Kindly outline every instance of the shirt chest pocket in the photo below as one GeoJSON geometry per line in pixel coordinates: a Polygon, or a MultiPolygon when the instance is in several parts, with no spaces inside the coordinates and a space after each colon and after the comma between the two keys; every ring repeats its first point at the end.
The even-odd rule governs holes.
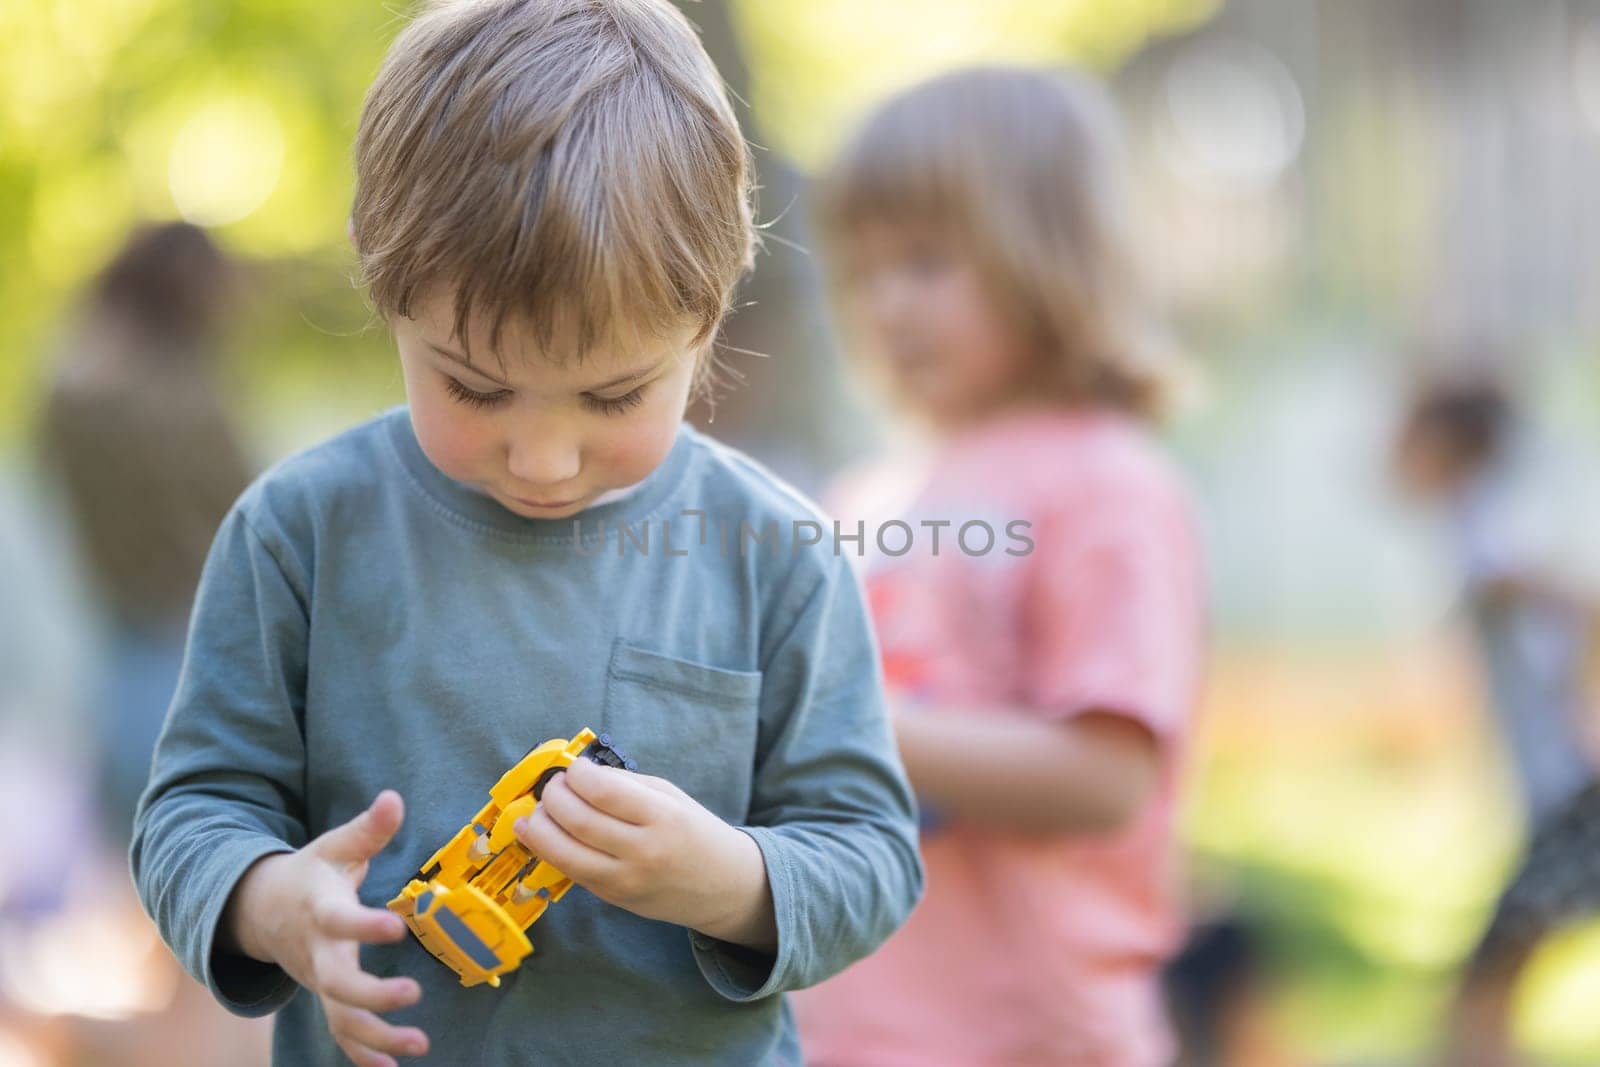
{"type": "Polygon", "coordinates": [[[751,797],[762,673],[731,670],[667,656],[619,640],[615,644],[608,671],[601,729],[610,734],[617,749],[636,762],[639,772],[670,780],[716,815],[736,824],[746,821],[751,797]]]}

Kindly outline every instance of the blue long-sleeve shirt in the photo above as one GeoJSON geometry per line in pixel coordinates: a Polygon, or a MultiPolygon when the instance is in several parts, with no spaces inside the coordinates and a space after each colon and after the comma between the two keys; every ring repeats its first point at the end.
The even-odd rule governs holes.
{"type": "Polygon", "coordinates": [[[258,1016],[277,1010],[273,1062],[307,1067],[342,1062],[317,999],[278,968],[227,952],[215,939],[224,904],[242,874],[258,857],[295,848],[362,811],[385,786],[403,793],[407,818],[395,839],[371,864],[359,898],[381,908],[486,801],[488,788],[534,744],[588,727],[607,732],[642,772],[666,777],[756,841],[765,860],[779,930],[776,955],[761,954],[626,911],[575,888],[528,930],[536,951],[500,985],[468,988],[414,939],[360,949],[364,970],[419,979],[422,1001],[384,1017],[428,1032],[431,1064],[676,1063],[799,1064],[800,1050],[783,992],[818,982],[874,949],[903,920],[922,892],[914,807],[889,731],[876,646],[862,597],[832,523],[751,460],[684,425],[665,461],[631,493],[563,520],[523,519],[437,470],[422,453],[402,407],[275,465],[245,492],[220,526],[199,587],[182,675],[136,816],[130,859],[139,895],[180,961],[233,1013],[258,1016]]]}

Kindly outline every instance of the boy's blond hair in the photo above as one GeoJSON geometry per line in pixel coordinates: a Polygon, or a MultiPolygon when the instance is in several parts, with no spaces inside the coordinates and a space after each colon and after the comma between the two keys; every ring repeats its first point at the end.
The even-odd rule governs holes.
{"type": "Polygon", "coordinates": [[[430,4],[395,40],[365,101],[355,148],[357,181],[351,229],[373,304],[383,316],[411,315],[415,301],[429,291],[453,292],[456,336],[468,347],[469,320],[482,313],[494,347],[508,318],[530,327],[542,355],[559,361],[623,337],[660,337],[694,325],[696,346],[712,338],[752,257],[751,164],[724,86],[688,20],[666,0],[446,0],[430,4]]]}
{"type": "Polygon", "coordinates": [[[861,225],[877,221],[935,228],[973,257],[993,299],[1039,358],[1045,386],[1069,404],[1108,405],[1140,414],[1155,414],[1165,397],[1170,350],[1156,322],[1145,313],[1124,206],[1120,133],[1111,101],[1095,82],[1071,73],[1008,67],[979,67],[944,74],[902,91],[877,108],[848,142],[822,185],[820,219],[826,243],[848,261],[851,236],[861,225]]]}

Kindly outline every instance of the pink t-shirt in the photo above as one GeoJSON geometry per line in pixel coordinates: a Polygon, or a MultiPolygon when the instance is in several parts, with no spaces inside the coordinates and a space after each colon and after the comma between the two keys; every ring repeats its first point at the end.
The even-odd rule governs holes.
{"type": "MultiPolygon", "coordinates": [[[[908,921],[878,952],[825,983],[791,996],[809,1064],[926,1067],[940,1064],[1141,1067],[1170,1063],[1173,1050],[1159,995],[1159,967],[1179,943],[1182,925],[1172,830],[1178,771],[1197,691],[1204,638],[1203,575],[1188,495],[1152,440],[1131,420],[1108,414],[1027,413],[994,420],[944,443],[924,464],[881,465],[848,481],[831,502],[847,534],[866,521],[865,580],[891,693],[902,700],[978,710],[999,705],[1062,721],[1093,708],[1120,713],[1144,722],[1159,737],[1162,767],[1157,797],[1131,825],[1111,835],[1040,837],[951,823],[922,837],[928,889],[908,921]],[[915,534],[911,551],[891,557],[873,547],[878,524],[897,517],[915,534]],[[936,555],[926,521],[943,520],[936,555]]],[[[882,547],[897,554],[906,541],[904,528],[888,527],[882,547]]]]}

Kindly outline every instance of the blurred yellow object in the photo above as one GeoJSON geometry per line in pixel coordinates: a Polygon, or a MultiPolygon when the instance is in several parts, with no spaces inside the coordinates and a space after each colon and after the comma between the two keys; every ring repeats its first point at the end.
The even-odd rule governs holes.
{"type": "Polygon", "coordinates": [[[486,983],[498,988],[501,975],[515,969],[534,949],[523,932],[573,885],[569,877],[525,849],[512,828],[517,820],[532,814],[547,782],[581,757],[606,765],[635,770],[636,765],[613,748],[610,736],[585,728],[571,739],[553,738],[530,751],[490,789],[490,800],[471,821],[421,867],[419,874],[386,906],[402,916],[423,946],[458,974],[464,987],[486,983]]]}

